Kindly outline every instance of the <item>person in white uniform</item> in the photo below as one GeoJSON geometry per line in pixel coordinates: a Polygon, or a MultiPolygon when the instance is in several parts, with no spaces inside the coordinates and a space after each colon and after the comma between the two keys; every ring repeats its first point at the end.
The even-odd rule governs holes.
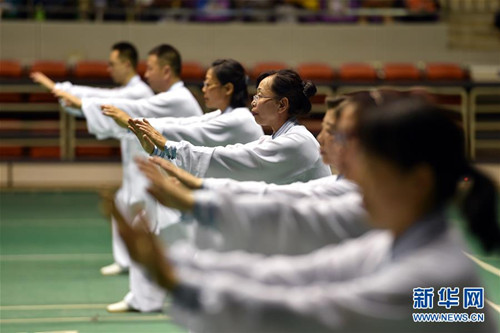
{"type": "MultiPolygon", "coordinates": [[[[120,42],[113,45],[109,57],[109,62],[108,71],[112,79],[120,87],[112,88],[100,88],[73,84],[68,81],[57,83],[54,82],[41,72],[35,72],[31,74],[32,79],[52,91],[54,89],[66,92],[80,99],[86,97],[133,99],[147,98],[154,95],[153,90],[144,82],[140,78],[136,70],[139,57],[136,48],[131,44],[127,42],[120,42]]],[[[115,275],[127,271],[130,260],[123,244],[120,244],[118,250],[113,246],[114,263],[101,268],[102,275],[115,275]]],[[[124,171],[131,166],[131,157],[127,156],[126,139],[121,139],[122,166],[124,171]]],[[[76,116],[85,117],[81,109],[66,105],[61,99],[61,106],[69,113],[76,116]]],[[[117,193],[116,200],[121,201],[119,205],[122,207],[126,205],[123,193],[123,187],[127,181],[126,172],[123,172],[122,187],[117,193]]],[[[96,117],[88,117],[86,123],[92,123],[96,117]]],[[[117,235],[115,227],[113,235],[117,235]]]]}
{"type": "MultiPolygon", "coordinates": [[[[306,253],[328,244],[335,243],[347,238],[357,237],[368,230],[365,211],[362,206],[362,200],[355,184],[341,176],[330,176],[307,182],[302,182],[285,185],[268,184],[263,182],[239,182],[228,179],[201,179],[173,166],[168,161],[154,157],[154,161],[191,188],[204,189],[193,192],[165,181],[163,176],[150,162],[138,161],[139,167],[150,180],[153,193],[159,202],[190,212],[203,227],[218,233],[222,239],[217,249],[223,251],[238,249],[265,254],[297,254],[306,253]]],[[[343,174],[348,174],[344,159],[346,147],[335,142],[334,133],[338,131],[354,131],[357,125],[358,114],[368,107],[376,105],[367,92],[336,100],[337,109],[329,109],[323,119],[322,130],[318,136],[320,150],[324,163],[329,164],[343,174]]]]}
{"type": "MultiPolygon", "coordinates": [[[[43,73],[39,72],[35,72],[30,75],[33,81],[40,84],[51,91],[55,89],[64,91],[79,98],[88,97],[139,99],[150,97],[154,94],[151,88],[145,83],[141,79],[137,73],[137,66],[139,57],[136,49],[131,43],[125,42],[118,42],[112,46],[111,51],[109,56],[108,71],[112,79],[120,87],[110,88],[103,88],[80,85],[76,85],[68,81],[62,82],[54,82],[43,73]]],[[[83,116],[81,110],[67,106],[61,103],[64,109],[69,113],[78,116],[83,116]]]]}
{"type": "MultiPolygon", "coordinates": [[[[245,71],[242,65],[233,59],[221,59],[213,62],[206,74],[203,90],[206,106],[217,110],[201,116],[194,116],[183,118],[166,117],[162,118],[151,118],[143,124],[151,123],[163,133],[169,139],[187,140],[195,145],[215,146],[251,142],[264,135],[262,129],[255,121],[253,116],[245,106],[248,100],[248,96],[245,71]]],[[[147,297],[140,297],[139,293],[143,290],[149,290],[147,276],[144,279],[132,279],[140,286],[130,287],[135,291],[134,295],[143,301],[125,305],[121,301],[121,308],[127,307],[131,310],[137,310],[144,311],[162,309],[165,295],[161,292],[150,293],[147,297]]],[[[114,107],[107,107],[104,113],[112,118],[122,127],[127,126],[130,119],[129,115],[124,111],[114,107]]],[[[169,234],[169,239],[172,239],[172,225],[179,222],[174,217],[169,221],[165,221],[167,217],[162,215],[161,228],[170,227],[164,232],[169,234]]],[[[152,128],[158,138],[163,139],[163,135],[152,128]]],[[[147,152],[147,142],[138,135],[143,144],[146,143],[145,148],[147,152]]],[[[150,153],[155,146],[150,144],[150,153]]],[[[157,214],[164,214],[164,209],[157,214]]],[[[111,307],[118,308],[118,303],[111,307]]]]}
{"type": "Polygon", "coordinates": [[[497,332],[496,319],[487,307],[484,295],[479,294],[481,286],[472,262],[464,254],[464,243],[459,232],[450,225],[445,212],[452,201],[462,212],[469,230],[479,241],[486,251],[500,250],[497,201],[498,192],[493,182],[468,163],[465,155],[463,133],[442,109],[414,98],[404,98],[381,106],[376,112],[367,112],[360,121],[359,132],[343,134],[347,145],[352,145],[348,158],[353,178],[364,192],[364,201],[374,227],[381,229],[369,232],[360,238],[325,248],[303,256],[280,256],[265,258],[240,252],[220,253],[209,251],[193,251],[186,245],[171,249],[168,261],[152,235],[139,228],[131,228],[114,209],[124,239],[133,257],[145,265],[158,280],[174,297],[174,318],[191,329],[206,332],[333,332],[497,332]],[[473,313],[484,313],[484,322],[420,322],[414,313],[437,313],[446,318],[447,314],[459,312],[471,319],[473,313]],[[465,295],[469,288],[476,288],[476,294],[468,299],[465,295]],[[448,288],[463,295],[459,298],[450,296],[448,288]]]}
{"type": "MultiPolygon", "coordinates": [[[[88,120],[88,131],[100,139],[111,138],[117,138],[121,139],[125,165],[123,186],[116,196],[123,198],[118,203],[127,216],[135,216],[137,210],[144,207],[151,222],[150,229],[158,234],[161,226],[156,217],[157,204],[155,200],[145,192],[146,180],[139,172],[136,165],[133,161],[134,156],[146,156],[139,143],[133,134],[121,127],[111,118],[105,115],[107,109],[119,108],[138,117],[152,117],[163,116],[178,117],[201,116],[202,110],[194,97],[184,85],[180,78],[181,72],[181,58],[179,52],[173,47],[164,43],[152,49],[148,54],[146,77],[150,85],[158,94],[149,98],[137,100],[90,98],[85,97],[80,99],[70,94],[60,91],[55,92],[66,100],[74,107],[80,107],[88,120]]],[[[120,265],[111,265],[109,269],[118,267],[117,271],[121,270],[122,263],[127,263],[130,267],[130,291],[124,300],[107,306],[107,310],[111,312],[121,312],[135,309],[146,312],[161,310],[157,307],[150,307],[148,299],[162,290],[157,286],[151,285],[145,286],[140,282],[145,278],[145,274],[139,267],[129,260],[127,252],[116,233],[116,228],[113,223],[113,251],[115,259],[120,265]]]]}
{"type": "Polygon", "coordinates": [[[264,136],[257,140],[246,144],[239,144],[222,147],[209,147],[195,146],[186,141],[177,142],[168,140],[164,147],[155,147],[152,154],[171,160],[175,160],[175,164],[198,177],[232,178],[239,180],[260,180],[280,184],[285,184],[297,181],[306,181],[331,175],[329,167],[322,163],[321,157],[318,151],[318,144],[313,135],[303,126],[298,124],[296,119],[310,112],[311,106],[309,98],[315,94],[316,88],[311,81],[303,81],[297,73],[291,70],[281,70],[264,73],[257,80],[257,94],[253,97],[252,106],[252,112],[258,124],[271,127],[273,133],[269,136],[264,136]]]}

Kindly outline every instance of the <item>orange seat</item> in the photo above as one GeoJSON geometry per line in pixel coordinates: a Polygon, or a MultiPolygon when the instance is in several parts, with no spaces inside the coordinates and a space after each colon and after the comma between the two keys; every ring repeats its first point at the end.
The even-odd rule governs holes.
{"type": "Polygon", "coordinates": [[[251,79],[256,80],[261,73],[273,70],[279,70],[288,68],[290,67],[286,64],[281,62],[260,62],[255,65],[252,69],[250,75],[251,79]]]}
{"type": "Polygon", "coordinates": [[[22,67],[19,62],[12,60],[0,60],[0,77],[3,78],[20,78],[22,75],[22,67]]]}
{"type": "Polygon", "coordinates": [[[375,69],[371,65],[363,63],[347,63],[341,65],[339,69],[339,76],[341,80],[350,81],[369,81],[376,80],[377,76],[375,69]]]}
{"type": "Polygon", "coordinates": [[[300,119],[300,123],[304,126],[315,136],[317,136],[320,132],[322,128],[322,119],[308,118],[304,118],[306,119],[300,119]]]}
{"type": "Polygon", "coordinates": [[[42,72],[50,78],[57,79],[65,79],[68,75],[68,70],[65,63],[61,61],[35,61],[31,67],[31,72],[42,72]]]}
{"type": "Polygon", "coordinates": [[[302,79],[306,79],[314,81],[330,81],[334,79],[335,73],[332,67],[327,64],[323,63],[304,63],[297,66],[297,71],[302,78],[302,79]]]}
{"type": "Polygon", "coordinates": [[[81,147],[76,147],[75,150],[75,155],[79,157],[96,157],[111,156],[115,155],[114,152],[114,147],[106,147],[98,146],[94,147],[90,146],[85,146],[81,147]]]}
{"type": "Polygon", "coordinates": [[[467,78],[466,71],[462,67],[456,64],[448,63],[427,63],[425,72],[427,80],[463,80],[467,78]]]}
{"type": "Polygon", "coordinates": [[[144,77],[147,67],[147,63],[144,61],[140,61],[138,64],[137,69],[137,73],[142,77],[144,77]]]}
{"type": "Polygon", "coordinates": [[[0,93],[0,103],[21,103],[22,101],[22,94],[20,93],[0,93]]]}
{"type": "Polygon", "coordinates": [[[60,148],[58,147],[32,147],[30,150],[30,157],[35,158],[52,158],[50,159],[56,158],[60,158],[60,148]]]}
{"type": "Polygon", "coordinates": [[[58,99],[51,93],[31,93],[29,96],[29,97],[28,101],[32,103],[57,103],[58,101],[58,99]]]}
{"type": "Polygon", "coordinates": [[[92,79],[109,79],[110,77],[107,69],[108,65],[106,62],[100,61],[81,61],[76,64],[74,69],[73,74],[75,78],[92,79]]]}
{"type": "Polygon", "coordinates": [[[181,77],[185,80],[196,80],[203,81],[205,77],[205,71],[204,67],[200,64],[196,62],[184,62],[182,65],[181,73],[181,77]]]}
{"type": "Polygon", "coordinates": [[[15,146],[13,147],[0,147],[0,158],[19,157],[23,155],[23,147],[15,146]]]}
{"type": "Polygon", "coordinates": [[[408,63],[388,63],[383,66],[382,78],[386,80],[418,80],[422,77],[418,69],[414,64],[408,63]]]}

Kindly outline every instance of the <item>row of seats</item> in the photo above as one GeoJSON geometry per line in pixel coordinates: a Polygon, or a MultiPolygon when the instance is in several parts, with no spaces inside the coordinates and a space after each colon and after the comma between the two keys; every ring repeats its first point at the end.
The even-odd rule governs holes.
{"type": "MultiPolygon", "coordinates": [[[[418,65],[411,63],[386,63],[379,66],[375,66],[368,63],[346,63],[335,68],[325,63],[302,63],[295,68],[303,78],[325,82],[333,80],[348,81],[400,80],[466,80],[468,76],[468,70],[459,65],[452,63],[429,63],[422,65],[418,65]]],[[[102,61],[81,61],[71,68],[63,61],[36,61],[26,71],[18,61],[0,60],[0,78],[21,78],[30,72],[39,71],[43,72],[50,77],[57,80],[66,79],[109,79],[109,74],[107,70],[107,63],[102,61]]],[[[185,81],[200,81],[204,79],[206,69],[200,64],[196,62],[184,62],[182,69],[182,75],[185,81]]],[[[281,62],[261,62],[252,67],[249,71],[249,76],[253,81],[262,72],[274,69],[291,68],[288,64],[281,62]]],[[[138,67],[139,74],[143,75],[146,69],[146,64],[142,61],[138,67]]]]}

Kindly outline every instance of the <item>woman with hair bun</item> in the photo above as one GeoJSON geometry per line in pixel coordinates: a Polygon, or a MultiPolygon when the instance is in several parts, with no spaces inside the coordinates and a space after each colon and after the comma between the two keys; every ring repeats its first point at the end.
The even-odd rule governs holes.
{"type": "MultiPolygon", "coordinates": [[[[311,133],[304,126],[297,124],[297,118],[310,112],[311,104],[309,100],[316,92],[316,88],[311,81],[303,81],[297,73],[291,70],[282,70],[262,73],[257,80],[257,94],[253,97],[251,111],[259,125],[271,127],[273,135],[263,136],[257,140],[249,143],[214,147],[195,146],[188,141],[167,141],[163,147],[155,147],[152,154],[174,161],[176,165],[199,177],[230,178],[241,180],[260,180],[280,184],[286,184],[298,181],[306,181],[323,177],[331,174],[329,167],[323,163],[319,151],[319,144],[311,133]]],[[[147,127],[143,126],[138,137],[145,135],[152,140],[153,134],[147,127]]]]}

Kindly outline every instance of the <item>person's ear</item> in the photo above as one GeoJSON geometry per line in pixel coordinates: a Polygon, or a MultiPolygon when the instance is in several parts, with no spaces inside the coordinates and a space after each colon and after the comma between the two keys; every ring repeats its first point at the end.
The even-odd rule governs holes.
{"type": "Polygon", "coordinates": [[[163,78],[164,76],[165,80],[168,80],[170,78],[171,74],[172,71],[170,66],[168,65],[164,65],[166,66],[163,66],[162,70],[163,74],[163,78]]]}
{"type": "Polygon", "coordinates": [[[288,111],[289,109],[289,101],[287,97],[284,97],[278,101],[278,113],[283,113],[288,111]]]}
{"type": "Polygon", "coordinates": [[[227,83],[223,86],[225,90],[225,94],[226,96],[230,96],[232,95],[234,91],[234,87],[233,83],[229,82],[230,83],[227,83]]]}

